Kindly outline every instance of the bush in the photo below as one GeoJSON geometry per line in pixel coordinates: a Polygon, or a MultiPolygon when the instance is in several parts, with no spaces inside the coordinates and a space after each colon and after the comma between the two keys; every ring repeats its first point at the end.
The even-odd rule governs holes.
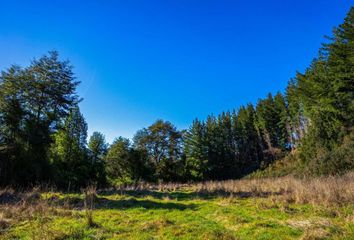
{"type": "Polygon", "coordinates": [[[309,170],[316,175],[341,175],[354,169],[354,134],[350,134],[344,138],[342,144],[335,148],[331,151],[323,149],[318,150],[317,158],[310,162],[309,166],[309,170]]]}

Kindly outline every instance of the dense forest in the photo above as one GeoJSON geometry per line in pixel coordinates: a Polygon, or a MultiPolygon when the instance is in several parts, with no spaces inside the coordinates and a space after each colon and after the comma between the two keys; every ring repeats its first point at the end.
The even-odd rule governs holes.
{"type": "Polygon", "coordinates": [[[38,184],[49,184],[65,190],[77,189],[90,184],[104,185],[142,181],[177,181],[181,182],[240,178],[258,170],[264,169],[278,159],[287,159],[295,164],[297,171],[305,175],[318,175],[341,174],[354,168],[354,8],[352,7],[342,24],[335,28],[332,36],[328,38],[311,64],[304,73],[298,73],[289,82],[287,87],[283,93],[269,94],[254,105],[248,104],[237,109],[210,116],[203,120],[195,119],[187,130],[178,130],[171,122],[158,120],[150,126],[137,131],[132,141],[119,136],[111,145],[107,144],[103,134],[95,131],[88,139],[87,132],[87,124],[78,106],[82,99],[76,94],[76,89],[79,84],[74,75],[70,62],[61,60],[57,52],[51,52],[33,61],[25,68],[15,65],[1,72],[0,80],[0,186],[32,186],[38,184]]]}

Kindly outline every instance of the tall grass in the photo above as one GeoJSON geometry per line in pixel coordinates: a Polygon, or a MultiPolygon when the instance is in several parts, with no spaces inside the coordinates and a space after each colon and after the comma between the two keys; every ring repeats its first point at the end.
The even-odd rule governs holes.
{"type": "Polygon", "coordinates": [[[276,198],[277,200],[289,203],[309,203],[314,205],[335,206],[347,204],[354,204],[354,172],[341,176],[332,176],[312,178],[296,178],[292,176],[279,177],[275,178],[248,179],[219,181],[209,181],[197,183],[184,184],[174,183],[165,183],[153,184],[143,183],[126,186],[117,187],[120,192],[129,191],[158,191],[160,192],[187,191],[193,192],[197,195],[211,195],[223,197],[233,197],[237,198],[254,197],[266,197],[271,196],[276,198]]]}
{"type": "Polygon", "coordinates": [[[88,228],[89,227],[95,227],[96,225],[96,224],[93,219],[93,213],[94,203],[97,198],[96,187],[94,186],[90,186],[83,190],[84,196],[84,205],[86,220],[88,228]]]}
{"type": "Polygon", "coordinates": [[[350,173],[346,175],[338,177],[333,176],[316,178],[299,179],[287,176],[287,177],[256,179],[236,180],[220,181],[216,182],[212,181],[196,184],[192,186],[193,191],[201,193],[213,193],[230,194],[236,196],[244,197],[271,196],[269,195],[277,196],[281,199],[287,202],[302,203],[319,204],[328,206],[333,205],[354,204],[354,173],[350,173]]]}

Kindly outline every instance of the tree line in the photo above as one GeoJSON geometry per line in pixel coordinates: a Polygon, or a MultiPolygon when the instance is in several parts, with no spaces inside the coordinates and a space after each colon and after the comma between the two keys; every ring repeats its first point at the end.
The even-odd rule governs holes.
{"type": "Polygon", "coordinates": [[[90,184],[104,185],[140,181],[197,181],[239,178],[266,167],[274,161],[290,155],[296,156],[303,172],[320,175],[325,174],[338,174],[354,169],[354,9],[352,6],[343,23],[334,29],[333,34],[322,46],[318,55],[304,73],[298,73],[290,80],[284,93],[269,94],[254,105],[250,104],[216,115],[209,115],[205,120],[195,119],[187,130],[178,130],[171,122],[158,120],[150,126],[137,131],[132,141],[119,136],[111,145],[106,143],[104,135],[98,132],[94,132],[87,143],[87,124],[79,108],[80,97],[76,94],[76,89],[80,82],[75,79],[70,62],[60,60],[58,53],[54,51],[35,60],[26,68],[15,65],[0,73],[0,185],[26,186],[44,183],[52,184],[62,189],[75,189],[90,184]]]}

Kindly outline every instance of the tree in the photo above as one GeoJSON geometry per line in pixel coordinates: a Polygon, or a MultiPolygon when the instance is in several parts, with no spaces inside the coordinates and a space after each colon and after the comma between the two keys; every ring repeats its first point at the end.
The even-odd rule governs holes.
{"type": "Polygon", "coordinates": [[[232,126],[232,118],[230,112],[222,112],[217,119],[217,127],[215,132],[216,134],[216,150],[218,157],[217,169],[216,173],[219,179],[230,179],[239,176],[239,169],[236,163],[235,140],[234,142],[235,137],[234,132],[232,126]]]}
{"type": "Polygon", "coordinates": [[[170,122],[166,122],[161,120],[157,120],[154,124],[137,132],[137,133],[134,137],[134,144],[135,148],[139,151],[145,152],[149,162],[152,164],[155,169],[156,178],[162,180],[169,181],[176,180],[181,177],[181,164],[181,159],[183,154],[182,143],[182,133],[175,128],[170,122]]]}
{"type": "Polygon", "coordinates": [[[333,35],[334,35],[329,44],[324,44],[322,50],[322,55],[326,56],[328,68],[328,81],[331,81],[333,88],[333,94],[331,104],[333,104],[338,111],[338,119],[348,131],[354,124],[354,50],[354,7],[351,7],[343,23],[333,30],[333,35]]]}
{"type": "Polygon", "coordinates": [[[209,115],[206,120],[205,125],[206,136],[205,136],[207,148],[208,160],[207,175],[207,179],[217,179],[219,173],[218,172],[218,152],[217,131],[218,133],[217,122],[215,116],[211,115],[209,115]]]}
{"type": "Polygon", "coordinates": [[[108,152],[105,159],[106,163],[106,169],[109,179],[118,179],[122,181],[126,181],[127,179],[131,180],[132,172],[133,171],[131,163],[130,147],[130,143],[129,139],[118,137],[112,144],[109,148],[108,152]]]}
{"type": "Polygon", "coordinates": [[[292,150],[296,149],[300,145],[301,141],[305,135],[308,124],[308,120],[304,114],[304,106],[302,98],[300,96],[297,78],[292,78],[288,83],[286,90],[286,100],[288,108],[288,115],[290,128],[289,132],[290,136],[289,140],[292,150]]]}
{"type": "Polygon", "coordinates": [[[69,115],[65,121],[64,125],[54,136],[54,142],[52,145],[51,151],[52,161],[56,170],[56,174],[55,181],[58,186],[62,188],[72,188],[76,189],[83,186],[93,183],[94,179],[90,175],[90,171],[92,163],[89,158],[86,146],[87,130],[87,125],[83,116],[80,112],[79,107],[76,107],[71,110],[69,115]]]}
{"type": "Polygon", "coordinates": [[[262,146],[261,136],[258,133],[255,125],[256,123],[256,114],[253,105],[249,104],[247,107],[241,106],[237,114],[233,116],[234,120],[235,143],[237,158],[238,177],[245,175],[259,168],[263,159],[262,146]]]}
{"type": "Polygon", "coordinates": [[[106,176],[104,159],[107,153],[108,144],[106,142],[105,137],[102,133],[98,132],[93,132],[92,136],[90,138],[88,146],[89,154],[89,156],[91,160],[91,167],[90,176],[100,185],[105,185],[106,183],[106,176]]]}
{"type": "Polygon", "coordinates": [[[273,98],[272,94],[268,94],[267,99],[259,100],[256,107],[257,122],[257,126],[262,136],[265,143],[267,149],[271,151],[274,149],[286,150],[290,147],[289,140],[289,124],[287,108],[286,104],[285,99],[281,93],[277,93],[275,97],[273,98]]]}
{"type": "Polygon", "coordinates": [[[52,140],[51,136],[62,123],[69,112],[69,109],[78,102],[78,97],[75,92],[76,88],[79,83],[74,79],[71,66],[68,61],[60,61],[57,52],[52,52],[32,62],[29,67],[23,69],[17,66],[13,66],[9,69],[1,74],[0,87],[0,118],[1,126],[0,130],[1,152],[5,152],[6,157],[9,169],[5,170],[10,174],[14,184],[26,185],[50,180],[51,175],[48,157],[48,150],[52,140]]]}
{"type": "Polygon", "coordinates": [[[22,104],[24,100],[21,94],[21,79],[23,76],[23,72],[21,68],[17,66],[12,66],[6,71],[8,72],[2,71],[0,79],[0,123],[1,143],[11,143],[15,141],[20,135],[22,124],[23,118],[25,113],[22,104]]]}
{"type": "Polygon", "coordinates": [[[192,180],[204,180],[206,173],[208,164],[208,160],[206,140],[206,134],[205,127],[204,123],[196,119],[192,124],[188,131],[186,132],[184,144],[186,158],[185,171],[185,178],[192,180]]]}
{"type": "Polygon", "coordinates": [[[43,56],[37,60],[34,60],[29,67],[25,69],[25,78],[20,78],[25,80],[23,92],[25,100],[23,103],[26,111],[25,124],[27,142],[29,147],[30,154],[35,162],[45,161],[51,140],[51,134],[57,129],[68,114],[70,109],[78,103],[78,97],[76,94],[76,88],[79,82],[75,81],[72,70],[72,67],[68,61],[60,61],[58,53],[54,51],[48,54],[43,56]]]}
{"type": "MultiPolygon", "coordinates": [[[[301,146],[301,158],[307,164],[311,166],[311,169],[316,169],[320,165],[325,165],[339,166],[343,163],[352,161],[353,157],[345,154],[348,159],[332,157],[332,153],[341,148],[340,144],[345,138],[350,139],[347,136],[351,134],[354,123],[354,57],[354,29],[353,25],[354,19],[354,8],[352,7],[344,21],[340,26],[334,29],[333,37],[329,38],[330,42],[323,45],[318,57],[304,73],[297,75],[298,89],[304,108],[304,114],[309,120],[307,135],[303,138],[301,146]],[[328,163],[329,160],[334,162],[328,163]]],[[[321,173],[328,172],[322,168],[321,173]]]]}
{"type": "Polygon", "coordinates": [[[94,161],[98,161],[103,159],[107,153],[108,144],[106,142],[105,138],[103,134],[99,132],[93,132],[92,136],[90,138],[88,146],[89,150],[90,150],[94,161]]]}
{"type": "Polygon", "coordinates": [[[25,112],[22,106],[23,99],[21,93],[21,78],[23,75],[23,71],[17,66],[11,66],[8,70],[1,73],[0,80],[0,160],[0,182],[5,185],[10,184],[15,184],[23,181],[21,180],[23,179],[27,180],[26,176],[22,173],[21,166],[23,169],[24,163],[24,143],[23,134],[24,130],[23,125],[23,121],[25,112]]]}
{"type": "Polygon", "coordinates": [[[282,150],[286,150],[290,149],[291,146],[290,141],[290,126],[288,110],[284,96],[279,92],[275,95],[274,99],[275,111],[277,114],[277,129],[276,127],[277,133],[277,138],[278,144],[281,149],[282,150]]]}
{"type": "Polygon", "coordinates": [[[323,44],[318,55],[304,73],[297,73],[295,77],[289,81],[285,94],[278,93],[259,100],[256,106],[249,105],[240,107],[238,111],[223,112],[216,117],[210,114],[205,121],[195,120],[187,131],[180,131],[170,122],[160,120],[136,133],[133,146],[128,139],[117,138],[108,151],[104,136],[96,131],[91,137],[87,148],[87,125],[78,107],[80,100],[75,90],[80,82],[75,79],[70,62],[60,60],[57,52],[51,52],[31,62],[29,66],[24,68],[14,65],[0,74],[0,184],[25,186],[46,182],[52,182],[63,188],[78,188],[89,183],[105,183],[105,169],[111,179],[138,181],[143,180],[153,181],[160,180],[169,181],[219,179],[237,178],[263,167],[278,158],[284,157],[290,149],[301,158],[304,168],[317,174],[336,174],[352,169],[353,163],[354,101],[354,8],[352,7],[342,24],[335,28],[327,43],[323,44]]]}
{"type": "Polygon", "coordinates": [[[150,168],[146,161],[146,157],[143,152],[138,151],[132,148],[130,140],[122,137],[118,137],[109,148],[107,154],[105,158],[106,167],[106,171],[109,179],[113,182],[124,183],[128,183],[143,180],[152,181],[151,177],[152,173],[150,168]]]}

